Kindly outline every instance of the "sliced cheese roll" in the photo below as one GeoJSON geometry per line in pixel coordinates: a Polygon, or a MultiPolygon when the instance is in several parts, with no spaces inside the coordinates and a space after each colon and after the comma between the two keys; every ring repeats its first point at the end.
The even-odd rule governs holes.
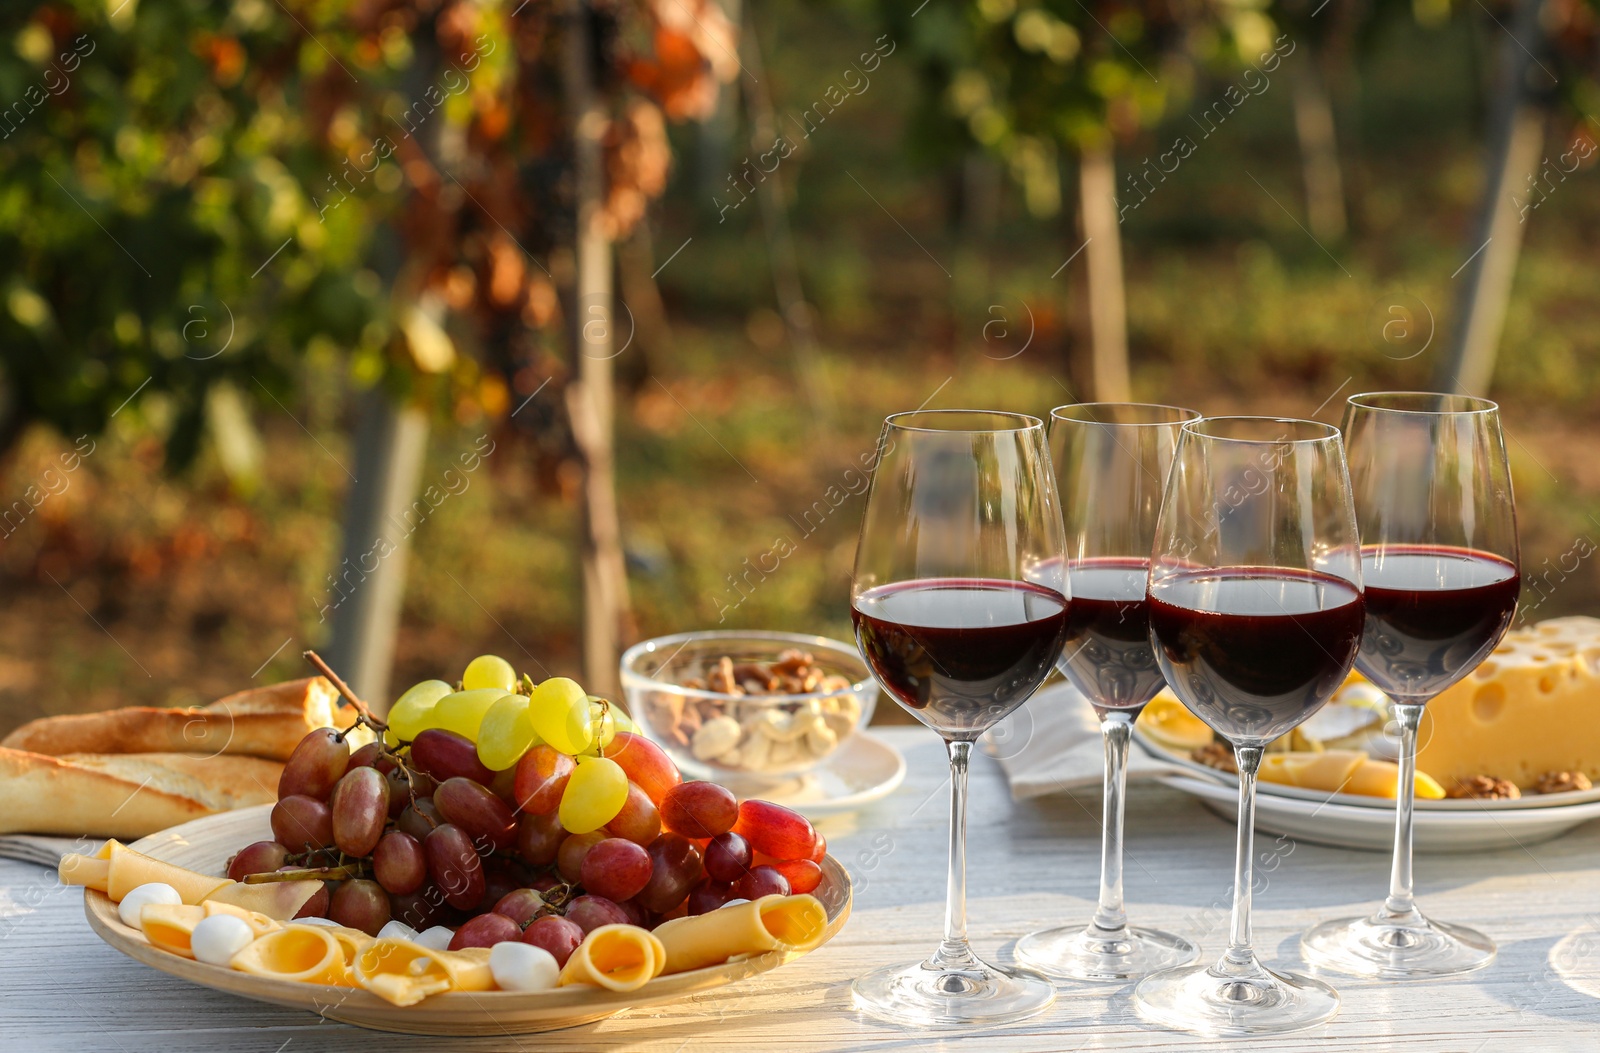
{"type": "Polygon", "coordinates": [[[182,904],[149,904],[142,908],[139,919],[142,932],[152,945],[185,958],[194,958],[191,946],[191,936],[196,925],[207,916],[207,911],[202,906],[182,904]]]}
{"type": "Polygon", "coordinates": [[[291,920],[316,893],[321,884],[319,879],[302,880],[248,884],[241,882],[225,882],[203,897],[203,901],[225,903],[283,922],[291,920]]]}
{"type": "Polygon", "coordinates": [[[197,904],[224,886],[231,884],[228,879],[205,875],[172,864],[157,860],[117,843],[111,851],[106,893],[114,901],[119,902],[129,891],[143,884],[159,882],[172,886],[179,894],[185,904],[197,904]]]}
{"type": "Polygon", "coordinates": [[[109,879],[109,861],[113,851],[125,847],[118,840],[110,839],[105,842],[93,854],[87,855],[72,853],[63,856],[58,867],[58,873],[63,885],[76,885],[95,889],[102,892],[107,891],[109,879]]]}
{"type": "Polygon", "coordinates": [[[234,956],[230,963],[232,968],[255,975],[300,982],[347,986],[353,986],[340,942],[328,927],[291,925],[257,939],[234,956]]]}
{"type": "Polygon", "coordinates": [[[238,917],[247,923],[257,938],[271,932],[276,931],[282,927],[279,921],[261,912],[249,910],[239,906],[216,899],[209,899],[200,904],[207,917],[222,914],[238,917]]]}
{"type": "Polygon", "coordinates": [[[398,1006],[413,1005],[431,995],[453,990],[466,991],[492,990],[494,985],[488,962],[491,951],[487,948],[471,948],[454,952],[428,949],[406,940],[378,939],[370,942],[357,955],[352,973],[356,982],[362,987],[398,1006]]]}
{"type": "Polygon", "coordinates": [[[667,952],[664,973],[677,973],[723,962],[737,955],[779,950],[806,952],[819,944],[827,927],[827,913],[817,899],[810,895],[772,896],[663,923],[654,932],[667,952]]]}
{"type": "Polygon", "coordinates": [[[661,942],[651,932],[632,925],[612,924],[594,928],[569,958],[561,972],[557,986],[585,984],[620,992],[635,990],[661,974],[666,960],[666,952],[661,942]]]}

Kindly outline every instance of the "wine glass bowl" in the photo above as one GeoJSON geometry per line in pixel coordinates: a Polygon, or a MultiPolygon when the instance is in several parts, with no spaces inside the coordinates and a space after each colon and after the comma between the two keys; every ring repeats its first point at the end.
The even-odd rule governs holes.
{"type": "Polygon", "coordinates": [[[1049,439],[1066,528],[1066,570],[1072,597],[1058,669],[1091,703],[1099,719],[1106,753],[1101,879],[1097,907],[1088,924],[1050,927],[1024,936],[1015,949],[1018,960],[1051,976],[1094,982],[1120,982],[1195,959],[1199,948],[1179,935],[1128,925],[1123,900],[1123,823],[1128,751],[1134,719],[1165,682],[1151,646],[1146,591],[1150,553],[1167,476],[1183,424],[1201,419],[1195,411],[1172,406],[1126,403],[1080,403],[1052,409],[1049,439]]]}
{"type": "Polygon", "coordinates": [[[1413,895],[1412,838],[1417,734],[1426,702],[1472,672],[1491,653],[1513,618],[1520,587],[1514,501],[1497,406],[1489,400],[1463,395],[1390,391],[1351,396],[1344,419],[1367,597],[1367,620],[1357,664],[1363,674],[1392,699],[1401,736],[1394,855],[1389,896],[1374,915],[1323,922],[1302,936],[1302,952],[1318,968],[1390,980],[1451,975],[1486,967],[1497,955],[1493,941],[1475,930],[1431,921],[1416,908],[1413,895]]]}
{"type": "Polygon", "coordinates": [[[1185,706],[1233,745],[1239,774],[1238,838],[1229,947],[1216,963],[1182,966],[1151,974],[1138,983],[1132,1000],[1139,1015],[1155,1023],[1207,1035],[1240,1036],[1294,1031],[1324,1023],[1339,1010],[1338,993],[1316,979],[1268,970],[1254,954],[1251,931],[1253,830],[1256,776],[1266,744],[1312,716],[1342,683],[1356,656],[1364,621],[1360,552],[1341,436],[1337,429],[1310,420],[1224,416],[1186,424],[1176,451],[1157,527],[1148,584],[1151,641],[1164,676],[1185,706]]]}
{"type": "Polygon", "coordinates": [[[887,418],[865,507],[852,584],[852,615],[858,648],[888,696],[945,739],[951,767],[951,836],[944,938],[931,957],[915,964],[884,967],[854,980],[852,1000],[863,1013],[907,1026],[937,1028],[1009,1023],[1040,1013],[1054,1001],[1053,987],[1036,973],[993,966],[973,953],[966,932],[965,875],[967,770],[974,739],[1026,700],[1052,670],[1066,628],[1069,588],[1062,565],[1063,527],[1041,420],[1021,414],[959,410],[900,413],[887,418]]]}

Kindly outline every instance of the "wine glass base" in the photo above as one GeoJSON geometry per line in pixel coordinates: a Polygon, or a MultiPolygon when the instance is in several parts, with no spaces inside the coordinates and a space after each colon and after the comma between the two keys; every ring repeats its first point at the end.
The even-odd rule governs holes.
{"type": "Polygon", "coordinates": [[[1155,972],[1195,961],[1199,954],[1198,947],[1180,936],[1144,927],[1126,927],[1119,931],[1103,930],[1091,924],[1088,928],[1060,927],[1034,932],[1019,940],[1015,952],[1018,961],[1051,977],[1093,982],[1113,982],[1140,978],[1155,972]]]}
{"type": "Polygon", "coordinates": [[[1048,1009],[1055,1000],[1054,987],[1045,979],[1027,971],[1003,969],[972,957],[955,968],[930,959],[913,964],[885,967],[858,977],[851,986],[855,1008],[874,1018],[909,1027],[940,1028],[1004,1024],[1032,1017],[1048,1009]]]}
{"type": "Polygon", "coordinates": [[[1315,1027],[1335,1017],[1341,1000],[1330,986],[1300,974],[1270,972],[1253,959],[1239,967],[1225,959],[1213,965],[1196,964],[1151,974],[1138,984],[1131,998],[1140,1017],[1163,1027],[1208,1036],[1243,1036],[1291,1032],[1315,1027]]]}
{"type": "Polygon", "coordinates": [[[1483,968],[1494,962],[1498,949],[1490,938],[1470,928],[1429,921],[1418,912],[1402,920],[1381,913],[1368,917],[1338,919],[1321,924],[1302,935],[1301,950],[1307,962],[1318,968],[1359,976],[1388,979],[1426,978],[1459,974],[1483,968]]]}

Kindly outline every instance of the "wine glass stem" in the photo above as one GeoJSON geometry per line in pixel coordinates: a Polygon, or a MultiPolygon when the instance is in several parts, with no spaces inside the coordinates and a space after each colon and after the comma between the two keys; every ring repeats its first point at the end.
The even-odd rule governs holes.
{"type": "Polygon", "coordinates": [[[951,802],[949,858],[944,938],[934,957],[935,964],[947,968],[970,967],[977,964],[967,939],[966,896],[966,823],[968,771],[972,742],[967,740],[947,741],[951,773],[951,802]]]}
{"type": "Polygon", "coordinates": [[[1126,925],[1123,892],[1123,844],[1126,773],[1132,725],[1132,718],[1127,713],[1111,712],[1101,722],[1105,751],[1105,769],[1103,799],[1102,865],[1098,905],[1093,920],[1093,927],[1110,933],[1121,933],[1126,925]]]}
{"type": "Polygon", "coordinates": [[[1256,779],[1264,748],[1257,746],[1239,746],[1234,749],[1239,773],[1238,831],[1235,877],[1229,945],[1223,964],[1238,968],[1249,967],[1254,961],[1252,942],[1251,917],[1253,872],[1253,846],[1256,779]]]}
{"type": "Polygon", "coordinates": [[[1417,740],[1424,704],[1396,702],[1395,709],[1401,732],[1394,846],[1390,890],[1385,906],[1386,914],[1393,920],[1412,918],[1416,913],[1413,895],[1413,827],[1417,740]]]}

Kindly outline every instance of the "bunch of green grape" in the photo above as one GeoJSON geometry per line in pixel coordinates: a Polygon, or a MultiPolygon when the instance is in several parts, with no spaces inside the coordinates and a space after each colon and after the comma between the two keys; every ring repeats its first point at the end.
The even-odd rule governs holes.
{"type": "Polygon", "coordinates": [[[670,917],[705,912],[732,901],[815,889],[827,844],[802,815],[768,802],[738,800],[730,790],[711,782],[686,782],[664,751],[640,734],[627,715],[566,677],[535,683],[497,656],[482,656],[469,663],[458,687],[436,679],[414,685],[393,704],[381,738],[352,751],[346,733],[329,727],[308,733],[286,763],[271,818],[273,839],[246,846],[229,864],[234,880],[325,880],[325,884],[300,913],[375,933],[432,939],[456,949],[518,939],[545,948],[562,963],[584,933],[599,925],[624,922],[651,927],[670,917]]]}

